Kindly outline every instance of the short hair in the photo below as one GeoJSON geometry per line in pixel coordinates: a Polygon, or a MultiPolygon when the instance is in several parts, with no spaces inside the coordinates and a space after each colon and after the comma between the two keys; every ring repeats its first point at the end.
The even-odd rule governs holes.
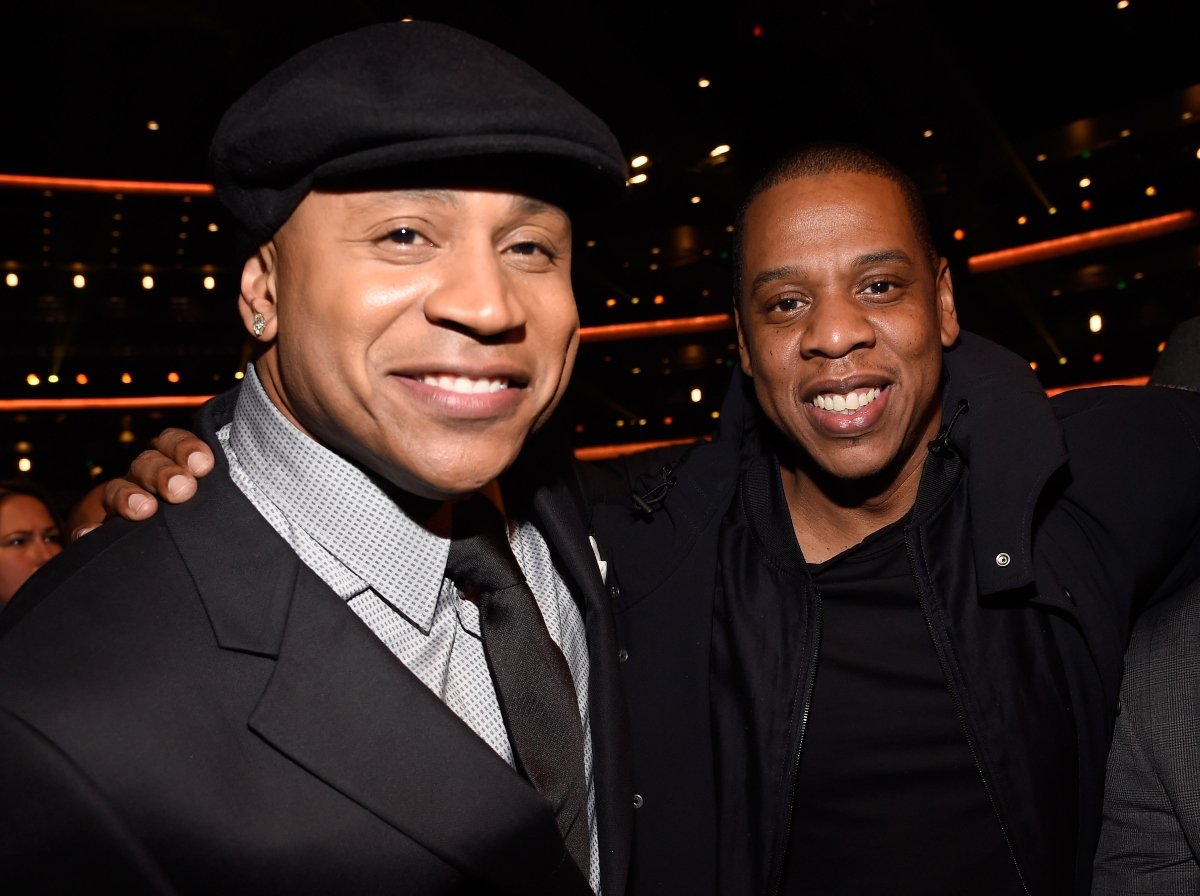
{"type": "Polygon", "coordinates": [[[744,239],[745,223],[749,208],[758,197],[775,186],[802,178],[841,173],[860,173],[878,176],[893,182],[899,189],[905,202],[914,231],[932,269],[936,272],[940,259],[940,254],[934,242],[923,195],[913,178],[898,165],[864,144],[838,141],[814,141],[789,152],[775,160],[751,187],[738,209],[735,220],[733,244],[733,297],[735,305],[739,301],[744,271],[744,239]]]}

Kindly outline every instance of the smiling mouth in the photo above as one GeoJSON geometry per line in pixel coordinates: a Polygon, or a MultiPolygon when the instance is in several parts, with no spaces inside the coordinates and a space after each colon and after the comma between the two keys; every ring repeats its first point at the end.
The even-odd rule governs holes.
{"type": "Polygon", "coordinates": [[[420,383],[460,394],[471,394],[492,393],[500,391],[509,387],[509,380],[505,378],[475,378],[463,376],[443,375],[425,375],[420,378],[420,383]]]}
{"type": "Polygon", "coordinates": [[[855,390],[845,394],[837,393],[823,393],[818,395],[812,400],[812,404],[820,410],[844,414],[854,413],[879,398],[882,390],[878,387],[855,390]]]}

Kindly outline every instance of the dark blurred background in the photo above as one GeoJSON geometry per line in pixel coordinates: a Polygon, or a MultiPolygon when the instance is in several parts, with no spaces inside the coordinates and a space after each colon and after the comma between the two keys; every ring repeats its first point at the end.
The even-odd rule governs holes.
{"type": "Polygon", "coordinates": [[[1145,379],[1173,325],[1200,312],[1200,121],[1200,4],[1193,2],[943,2],[916,0],[710,4],[373,2],[291,3],[129,2],[40,4],[7,14],[0,72],[0,476],[24,473],[67,496],[120,471],[160,428],[187,424],[198,400],[232,385],[248,354],[235,312],[238,266],[225,213],[205,189],[208,140],[223,109],[267,70],[314,40],[367,23],[413,16],[457,24],[518,54],[560,82],[612,124],[629,158],[647,156],[625,207],[579,235],[575,271],[581,318],[586,328],[701,317],[708,326],[610,339],[590,328],[563,411],[581,452],[709,434],[736,354],[728,324],[730,231],[737,202],[762,165],[793,142],[821,135],[864,140],[886,151],[913,173],[927,195],[941,249],[952,261],[961,322],[1028,358],[1047,389],[1145,379]],[[135,185],[56,183],[54,178],[193,184],[142,191],[135,185]],[[1039,253],[989,257],[990,253],[1057,240],[1039,253]]]}

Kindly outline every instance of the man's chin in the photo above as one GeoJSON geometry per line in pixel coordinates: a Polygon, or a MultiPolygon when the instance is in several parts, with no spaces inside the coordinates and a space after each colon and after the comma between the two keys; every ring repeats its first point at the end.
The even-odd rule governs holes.
{"type": "Polygon", "coordinates": [[[457,475],[452,471],[442,471],[436,476],[415,472],[393,473],[386,477],[390,485],[421,499],[440,502],[456,500],[479,491],[499,477],[506,467],[502,467],[494,470],[489,467],[486,471],[476,468],[457,475]]]}
{"type": "Polygon", "coordinates": [[[458,452],[452,459],[431,454],[418,464],[393,464],[380,472],[394,486],[422,498],[439,501],[454,500],[477,492],[497,479],[517,460],[518,452],[506,447],[505,451],[458,452]]]}
{"type": "Polygon", "coordinates": [[[905,466],[895,455],[868,449],[861,442],[857,446],[845,445],[846,450],[829,452],[809,452],[797,445],[783,455],[790,458],[797,472],[810,478],[824,490],[834,492],[843,490],[857,494],[885,490],[905,466]]]}

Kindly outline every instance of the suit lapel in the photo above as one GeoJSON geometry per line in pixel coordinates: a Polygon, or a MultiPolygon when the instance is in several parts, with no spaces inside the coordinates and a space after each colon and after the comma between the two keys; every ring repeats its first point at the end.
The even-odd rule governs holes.
{"type": "Polygon", "coordinates": [[[582,608],[589,649],[589,702],[600,850],[601,879],[604,896],[624,896],[632,835],[632,757],[627,710],[617,664],[618,645],[609,592],[601,577],[597,560],[588,539],[586,505],[573,465],[573,458],[565,444],[548,444],[550,437],[542,436],[524,452],[522,463],[505,482],[505,495],[516,494],[525,496],[532,514],[551,550],[558,568],[582,608]]]}
{"type": "Polygon", "coordinates": [[[170,509],[168,524],[196,582],[220,647],[277,657],[276,665],[247,724],[283,755],[465,873],[507,891],[521,893],[586,893],[577,871],[554,874],[565,854],[552,811],[536,792],[407,669],[295,554],[238,491],[221,463],[190,502],[170,509]]]}
{"type": "Polygon", "coordinates": [[[522,779],[390,653],[350,610],[340,603],[310,571],[302,569],[275,671],[249,721],[251,728],[300,765],[455,866],[510,891],[537,892],[564,851],[552,811],[522,779]]]}

